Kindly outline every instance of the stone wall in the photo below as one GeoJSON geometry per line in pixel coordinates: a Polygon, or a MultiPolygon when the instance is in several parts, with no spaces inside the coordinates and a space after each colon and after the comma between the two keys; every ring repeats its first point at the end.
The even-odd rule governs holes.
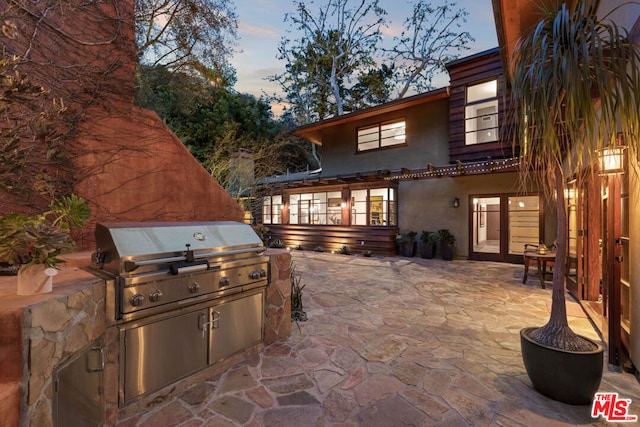
{"type": "Polygon", "coordinates": [[[92,276],[88,275],[77,279],[84,282],[83,289],[30,307],[25,311],[24,332],[28,339],[27,363],[24,367],[25,375],[24,379],[26,399],[26,412],[21,415],[22,425],[44,427],[53,426],[52,414],[53,376],[54,369],[61,363],[69,359],[103,335],[105,331],[105,309],[104,305],[105,289],[105,282],[92,276]]]}
{"type": "Polygon", "coordinates": [[[265,312],[266,316],[265,327],[265,345],[269,345],[278,341],[287,340],[291,333],[291,255],[285,250],[280,250],[272,249],[266,252],[271,257],[270,268],[270,284],[267,290],[265,312]]]}

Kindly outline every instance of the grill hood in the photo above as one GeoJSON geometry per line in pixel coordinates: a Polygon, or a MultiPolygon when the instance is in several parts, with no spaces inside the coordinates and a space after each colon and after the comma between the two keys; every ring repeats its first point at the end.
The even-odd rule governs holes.
{"type": "Polygon", "coordinates": [[[212,262],[219,258],[249,254],[254,255],[265,250],[261,240],[249,225],[237,222],[147,222],[139,223],[128,222],[124,223],[97,223],[95,232],[97,249],[94,260],[101,268],[114,274],[126,275],[168,268],[173,262],[196,263],[200,260],[208,260],[212,262]]]}

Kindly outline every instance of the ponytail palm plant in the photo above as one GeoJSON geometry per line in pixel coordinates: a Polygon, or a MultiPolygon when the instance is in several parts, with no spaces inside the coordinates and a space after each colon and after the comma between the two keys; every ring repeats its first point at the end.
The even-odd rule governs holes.
{"type": "Polygon", "coordinates": [[[570,329],[566,315],[565,292],[565,279],[568,227],[564,191],[565,171],[572,173],[595,162],[596,149],[615,145],[620,131],[629,146],[630,154],[637,154],[640,116],[640,58],[637,47],[630,43],[627,33],[609,19],[609,15],[598,17],[601,0],[577,0],[569,4],[548,0],[539,4],[541,19],[535,27],[518,41],[512,57],[511,79],[512,137],[519,150],[521,178],[527,180],[535,176],[547,185],[546,196],[555,199],[557,207],[557,253],[553,276],[552,307],[549,322],[534,331],[531,338],[546,346],[573,351],[589,350],[589,343],[570,329]]]}

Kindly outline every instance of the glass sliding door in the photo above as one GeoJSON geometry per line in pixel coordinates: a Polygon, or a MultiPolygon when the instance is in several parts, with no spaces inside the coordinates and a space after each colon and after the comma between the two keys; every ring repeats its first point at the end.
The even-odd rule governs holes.
{"type": "Polygon", "coordinates": [[[501,252],[500,241],[501,222],[500,207],[500,197],[482,197],[473,199],[473,211],[472,215],[473,229],[473,252],[482,253],[498,254],[501,252]]]}
{"type": "Polygon", "coordinates": [[[509,196],[508,200],[509,224],[508,229],[509,255],[523,255],[525,244],[538,244],[540,240],[540,209],[538,196],[509,196]]]}
{"type": "Polygon", "coordinates": [[[470,259],[516,262],[521,262],[525,244],[539,244],[542,233],[542,227],[539,195],[523,196],[502,194],[500,195],[483,195],[471,196],[470,211],[470,259]]]}

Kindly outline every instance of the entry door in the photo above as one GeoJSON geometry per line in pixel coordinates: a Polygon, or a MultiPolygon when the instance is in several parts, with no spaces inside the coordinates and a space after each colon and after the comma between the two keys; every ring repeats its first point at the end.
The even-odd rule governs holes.
{"type": "Polygon", "coordinates": [[[602,220],[603,251],[602,262],[603,286],[605,293],[605,315],[607,319],[608,329],[609,362],[616,365],[623,364],[628,356],[630,329],[630,289],[628,256],[629,252],[629,222],[628,209],[629,205],[628,182],[628,175],[613,175],[603,179],[604,183],[602,202],[602,220]]]}
{"type": "Polygon", "coordinates": [[[568,215],[568,250],[566,284],[569,291],[577,298],[583,301],[588,301],[590,308],[599,314],[603,314],[601,299],[602,295],[601,284],[602,270],[601,235],[600,180],[593,171],[587,171],[574,179],[568,182],[565,191],[568,215]]]}
{"type": "Polygon", "coordinates": [[[470,219],[469,223],[470,259],[513,262],[523,262],[524,244],[536,244],[540,242],[542,234],[542,221],[539,196],[535,195],[522,196],[505,194],[498,195],[471,195],[470,200],[470,219]]]}

